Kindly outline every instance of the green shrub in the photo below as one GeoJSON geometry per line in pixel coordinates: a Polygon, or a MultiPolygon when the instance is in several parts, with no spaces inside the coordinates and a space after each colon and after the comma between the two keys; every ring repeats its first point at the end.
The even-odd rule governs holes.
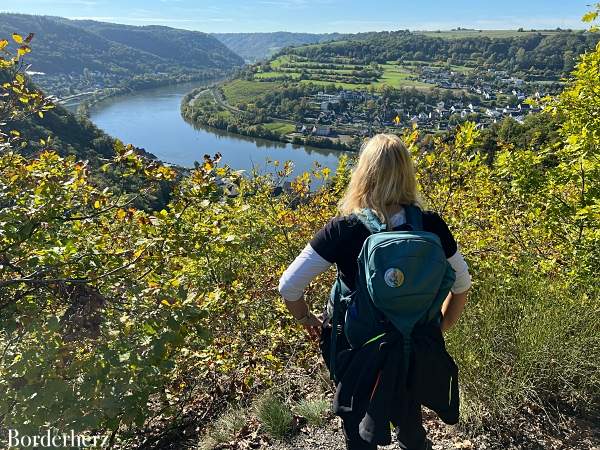
{"type": "Polygon", "coordinates": [[[571,290],[557,280],[550,280],[531,271],[524,271],[517,276],[503,276],[499,273],[486,275],[480,274],[464,315],[456,328],[448,336],[449,350],[459,364],[464,403],[465,419],[472,424],[481,423],[487,416],[493,423],[513,416],[524,405],[540,411],[566,404],[580,410],[593,408],[600,391],[600,317],[597,304],[600,298],[593,288],[586,292],[571,290]]]}

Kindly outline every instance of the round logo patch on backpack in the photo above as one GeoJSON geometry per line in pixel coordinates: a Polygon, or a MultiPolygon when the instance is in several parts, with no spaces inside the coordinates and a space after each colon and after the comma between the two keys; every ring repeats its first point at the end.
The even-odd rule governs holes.
{"type": "Polygon", "coordinates": [[[384,276],[384,280],[386,284],[390,287],[395,288],[402,286],[404,282],[405,278],[404,273],[400,269],[396,268],[390,268],[385,272],[384,276]]]}

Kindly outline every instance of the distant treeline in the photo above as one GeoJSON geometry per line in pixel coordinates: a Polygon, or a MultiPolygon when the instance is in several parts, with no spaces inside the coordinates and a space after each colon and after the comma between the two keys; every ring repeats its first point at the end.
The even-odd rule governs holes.
{"type": "Polygon", "coordinates": [[[468,64],[479,67],[487,66],[512,72],[526,72],[532,75],[555,77],[559,74],[564,74],[572,70],[577,55],[594,48],[600,39],[597,34],[579,31],[559,31],[551,33],[529,33],[512,37],[496,38],[481,36],[447,39],[403,31],[391,32],[371,33],[364,35],[356,35],[353,39],[286,49],[282,53],[306,57],[314,61],[325,62],[334,62],[344,58],[351,60],[353,64],[384,63],[388,61],[443,61],[455,64],[468,64]]]}

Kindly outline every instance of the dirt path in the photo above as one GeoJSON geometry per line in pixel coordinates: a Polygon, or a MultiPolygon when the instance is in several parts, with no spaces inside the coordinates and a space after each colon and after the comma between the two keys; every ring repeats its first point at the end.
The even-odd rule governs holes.
{"type": "MultiPolygon", "coordinates": [[[[276,450],[345,450],[345,445],[341,427],[341,421],[338,419],[333,419],[326,428],[316,430],[308,428],[304,428],[298,435],[289,442],[283,443],[274,443],[264,448],[276,450]]],[[[426,426],[429,438],[434,442],[434,450],[465,449],[491,449],[492,447],[484,438],[474,441],[461,436],[459,432],[454,427],[446,426],[433,419],[426,419],[426,426]]],[[[378,448],[381,450],[395,450],[400,448],[393,436],[393,443],[388,446],[378,448]]]]}

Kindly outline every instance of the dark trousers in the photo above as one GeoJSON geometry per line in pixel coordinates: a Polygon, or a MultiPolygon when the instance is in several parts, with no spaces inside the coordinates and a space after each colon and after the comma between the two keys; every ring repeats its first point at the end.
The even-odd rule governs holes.
{"type": "MultiPolygon", "coordinates": [[[[422,414],[421,405],[415,404],[408,409],[400,424],[394,424],[396,433],[401,449],[408,450],[420,450],[425,448],[426,438],[426,432],[422,424],[422,414]]],[[[359,425],[362,418],[347,417],[343,422],[343,427],[344,435],[346,440],[347,450],[377,450],[377,446],[369,444],[360,437],[359,432],[359,425]]]]}

